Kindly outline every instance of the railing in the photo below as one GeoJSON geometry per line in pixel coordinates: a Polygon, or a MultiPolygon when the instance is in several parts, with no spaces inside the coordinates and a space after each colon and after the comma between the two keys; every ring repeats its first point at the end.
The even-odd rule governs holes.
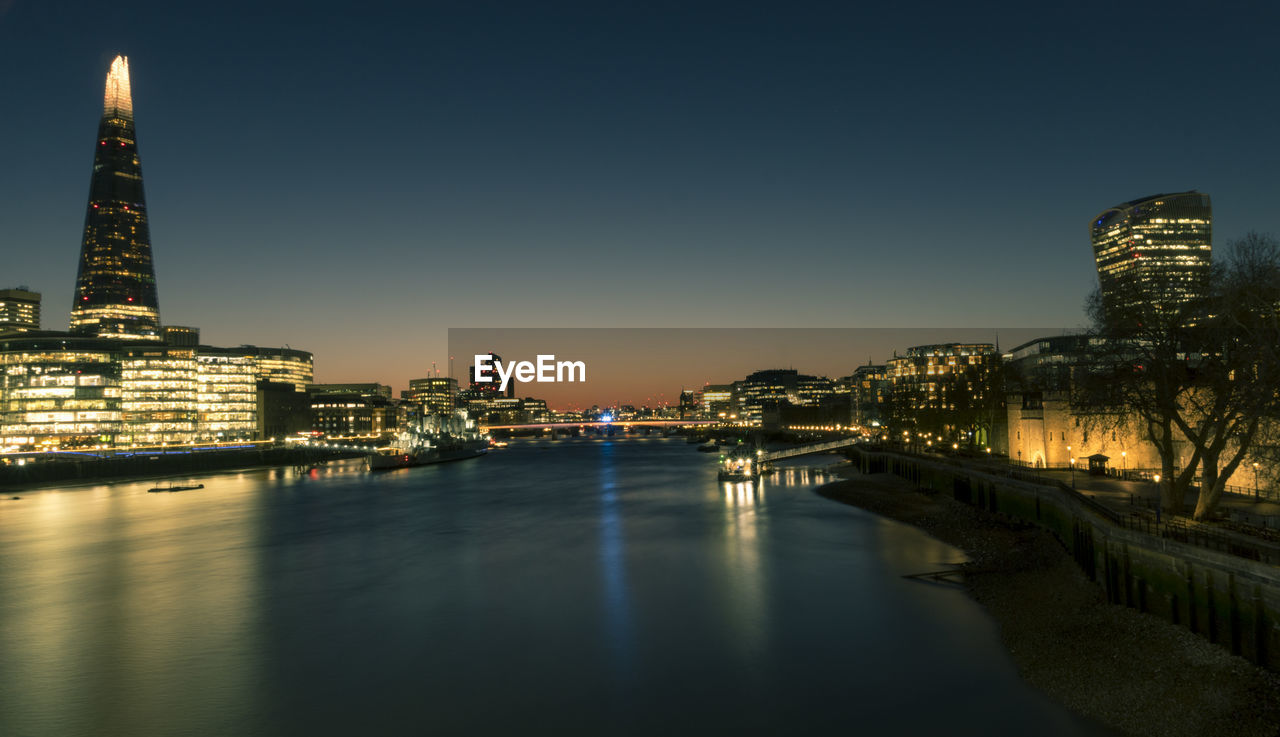
{"type": "Polygon", "coordinates": [[[819,443],[770,452],[763,454],[762,460],[771,461],[815,453],[825,452],[853,446],[859,441],[853,438],[847,438],[838,440],[819,443]]]}
{"type": "Polygon", "coordinates": [[[1268,529],[1243,524],[1219,523],[1206,524],[1183,518],[1161,517],[1147,499],[1147,509],[1142,512],[1126,512],[1107,505],[1056,478],[1048,477],[1042,473],[1043,469],[1021,467],[1015,464],[981,463],[958,459],[914,454],[901,454],[919,460],[951,466],[967,471],[1000,476],[1057,490],[1108,521],[1124,528],[1256,561],[1272,564],[1280,564],[1280,535],[1268,529]]]}

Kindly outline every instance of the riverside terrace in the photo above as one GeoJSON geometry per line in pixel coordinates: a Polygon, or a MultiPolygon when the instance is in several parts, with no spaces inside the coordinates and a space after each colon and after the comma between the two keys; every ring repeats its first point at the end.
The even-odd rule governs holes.
{"type": "MultiPolygon", "coordinates": [[[[846,453],[862,473],[890,473],[904,478],[920,490],[947,493],[958,501],[1002,517],[1039,526],[1056,536],[1088,577],[1103,588],[1108,601],[1161,617],[1274,671],[1280,666],[1280,592],[1280,535],[1270,528],[1231,522],[1198,522],[1160,517],[1143,502],[1136,485],[1132,497],[1121,487],[1092,489],[1087,480],[1077,479],[1077,489],[1052,474],[984,461],[971,461],[890,451],[855,449],[846,453]]],[[[1250,502],[1233,500],[1232,506],[1250,502]]]]}

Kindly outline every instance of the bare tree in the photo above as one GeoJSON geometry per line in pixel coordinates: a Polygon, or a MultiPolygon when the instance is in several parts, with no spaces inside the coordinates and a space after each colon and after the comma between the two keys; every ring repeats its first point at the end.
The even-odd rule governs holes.
{"type": "Polygon", "coordinates": [[[1252,233],[1228,245],[1227,254],[1194,289],[1182,288],[1183,300],[1142,299],[1142,294],[1177,294],[1179,285],[1159,283],[1178,276],[1149,275],[1145,282],[1133,281],[1133,293],[1107,298],[1095,291],[1087,305],[1093,325],[1094,356],[1076,379],[1072,398],[1079,411],[1098,420],[1122,421],[1125,416],[1137,418],[1161,457],[1162,505],[1173,514],[1183,512],[1186,493],[1202,469],[1200,490],[1194,514],[1200,520],[1214,513],[1228,479],[1255,450],[1259,440],[1270,433],[1280,412],[1280,311],[1280,245],[1270,236],[1252,233]]]}

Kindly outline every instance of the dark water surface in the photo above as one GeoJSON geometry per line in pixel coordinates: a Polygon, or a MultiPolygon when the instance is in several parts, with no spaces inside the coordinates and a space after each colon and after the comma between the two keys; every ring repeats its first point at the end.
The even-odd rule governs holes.
{"type": "Polygon", "coordinates": [[[355,462],[301,477],[286,469],[204,477],[204,490],[148,495],[146,482],[28,492],[0,504],[0,735],[228,735],[828,733],[988,735],[1096,732],[1020,682],[990,619],[959,590],[900,578],[963,559],[958,551],[915,530],[815,496],[816,472],[800,465],[754,485],[717,483],[712,458],[675,439],[516,442],[481,459],[370,476],[355,462]]]}

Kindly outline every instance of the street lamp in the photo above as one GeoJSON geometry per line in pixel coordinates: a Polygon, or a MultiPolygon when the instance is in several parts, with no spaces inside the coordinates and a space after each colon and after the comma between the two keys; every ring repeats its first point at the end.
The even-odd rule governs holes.
{"type": "Polygon", "coordinates": [[[1076,460],[1073,456],[1070,459],[1071,476],[1071,480],[1072,488],[1076,488],[1074,472],[1076,460]]]}
{"type": "Polygon", "coordinates": [[[1127,471],[1127,451],[1122,451],[1122,470],[1127,471]]]}
{"type": "Polygon", "coordinates": [[[1156,510],[1157,524],[1160,524],[1163,502],[1163,497],[1161,491],[1160,484],[1161,478],[1160,474],[1154,474],[1153,479],[1157,489],[1157,505],[1156,510]]]}
{"type": "Polygon", "coordinates": [[[1259,468],[1259,464],[1255,462],[1253,463],[1254,473],[1255,499],[1256,502],[1259,498],[1258,474],[1259,468]]]}

